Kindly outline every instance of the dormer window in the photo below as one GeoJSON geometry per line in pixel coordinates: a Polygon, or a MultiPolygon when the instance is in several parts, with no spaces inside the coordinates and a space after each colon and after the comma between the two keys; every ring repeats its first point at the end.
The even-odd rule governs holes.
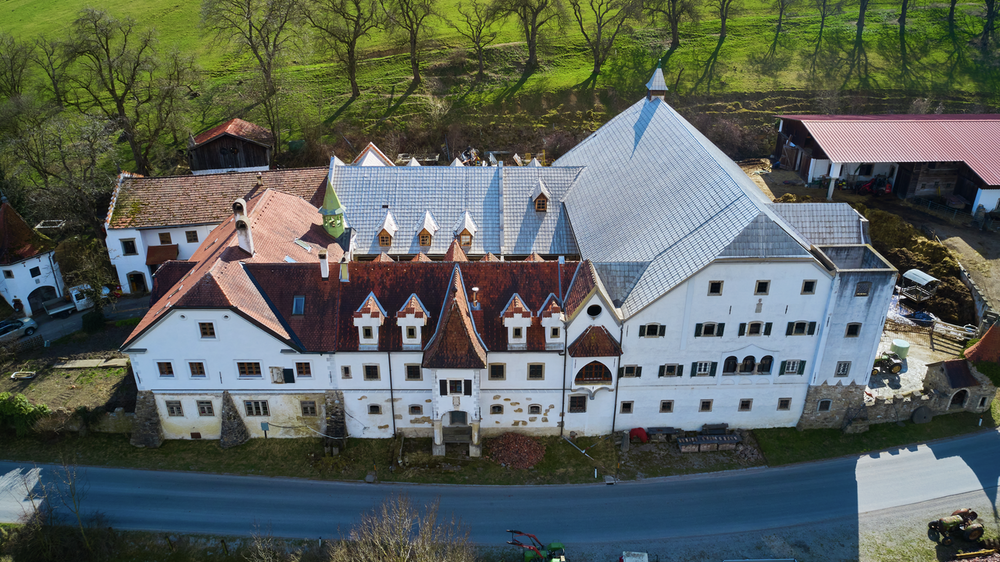
{"type": "Polygon", "coordinates": [[[428,315],[425,308],[419,299],[415,294],[411,294],[403,308],[396,313],[396,321],[402,332],[402,346],[404,350],[415,351],[421,350],[422,346],[422,329],[427,323],[428,315]]]}
{"type": "Polygon", "coordinates": [[[424,230],[420,232],[419,237],[419,245],[423,247],[427,247],[431,246],[432,238],[431,234],[424,230]]]}
{"type": "Polygon", "coordinates": [[[415,339],[417,336],[417,331],[415,326],[405,326],[405,339],[415,339]]]}
{"type": "Polygon", "coordinates": [[[532,194],[532,197],[534,205],[534,210],[537,212],[547,212],[548,205],[551,195],[544,183],[541,179],[539,179],[532,194]]]}
{"type": "Polygon", "coordinates": [[[459,244],[466,247],[471,246],[472,240],[472,235],[467,231],[463,231],[459,236],[459,244]]]}
{"type": "Polygon", "coordinates": [[[565,343],[563,340],[563,328],[565,319],[555,295],[550,295],[539,311],[538,316],[545,334],[545,340],[546,350],[560,350],[564,348],[565,343]]]}
{"type": "Polygon", "coordinates": [[[398,229],[398,227],[391,212],[387,211],[379,232],[378,237],[379,246],[383,248],[389,248],[392,244],[392,240],[398,229]]]}
{"type": "Polygon", "coordinates": [[[512,335],[512,339],[517,340],[523,340],[523,329],[520,327],[514,327],[513,330],[512,335]]]}
{"type": "Polygon", "coordinates": [[[425,213],[418,236],[419,245],[422,247],[430,247],[433,241],[433,237],[440,228],[429,211],[425,211],[425,213]]]}
{"type": "Polygon", "coordinates": [[[548,201],[544,196],[540,196],[535,199],[535,212],[547,212],[547,207],[548,201]]]}
{"type": "Polygon", "coordinates": [[[379,246],[385,248],[391,247],[392,243],[392,236],[386,231],[384,230],[379,233],[379,246]]]}
{"type": "Polygon", "coordinates": [[[521,297],[515,293],[501,313],[501,318],[505,326],[508,330],[508,340],[507,342],[508,350],[526,350],[526,335],[527,329],[533,324],[533,316],[521,297]]]}
{"type": "Polygon", "coordinates": [[[372,327],[366,326],[362,326],[362,333],[361,338],[364,343],[368,343],[368,340],[374,340],[374,331],[372,327]]]}
{"type": "Polygon", "coordinates": [[[368,297],[364,300],[362,304],[354,313],[353,318],[354,326],[358,329],[359,339],[359,350],[364,351],[378,351],[379,329],[384,321],[386,314],[373,293],[369,293],[368,297]]]}
{"type": "Polygon", "coordinates": [[[469,212],[464,212],[460,221],[456,226],[454,231],[457,235],[458,241],[460,246],[467,247],[471,246],[474,235],[475,236],[478,229],[469,212]]]}

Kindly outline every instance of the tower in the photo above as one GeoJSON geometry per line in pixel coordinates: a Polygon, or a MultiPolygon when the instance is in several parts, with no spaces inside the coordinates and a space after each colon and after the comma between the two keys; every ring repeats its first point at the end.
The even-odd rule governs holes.
{"type": "Polygon", "coordinates": [[[325,229],[329,235],[335,238],[339,238],[345,231],[345,210],[331,184],[328,182],[323,204],[319,212],[324,216],[323,223],[325,229]]]}

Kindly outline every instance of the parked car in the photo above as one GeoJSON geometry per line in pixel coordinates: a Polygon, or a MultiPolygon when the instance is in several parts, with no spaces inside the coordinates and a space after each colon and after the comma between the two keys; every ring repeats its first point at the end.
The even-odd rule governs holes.
{"type": "Polygon", "coordinates": [[[0,325],[0,344],[9,343],[15,341],[23,336],[32,336],[37,330],[37,324],[33,319],[29,318],[6,321],[0,325]]]}

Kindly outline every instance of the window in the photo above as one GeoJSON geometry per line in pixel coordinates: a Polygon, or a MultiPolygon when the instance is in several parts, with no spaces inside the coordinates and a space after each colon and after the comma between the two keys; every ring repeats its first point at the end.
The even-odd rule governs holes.
{"type": "Polygon", "coordinates": [[[790,410],[791,404],[791,398],[779,398],[778,403],[777,410],[782,411],[786,411],[790,410]]]}
{"type": "Polygon", "coordinates": [[[754,295],[767,295],[769,291],[770,280],[757,280],[756,282],[754,295]]]}
{"type": "Polygon", "coordinates": [[[747,325],[747,329],[746,334],[749,336],[760,336],[763,331],[763,322],[752,322],[747,325]]]}
{"type": "Polygon", "coordinates": [[[419,234],[419,245],[425,247],[431,246],[432,236],[424,231],[419,234]]]}
{"type": "Polygon", "coordinates": [[[495,404],[490,406],[490,414],[493,415],[502,415],[503,413],[503,406],[501,405],[495,404]]]}
{"type": "Polygon", "coordinates": [[[186,242],[191,243],[197,243],[199,240],[197,231],[185,231],[186,242]]]}
{"type": "Polygon", "coordinates": [[[816,280],[804,280],[802,284],[801,294],[808,295],[815,294],[816,280]]]}
{"type": "Polygon", "coordinates": [[[159,241],[160,245],[168,245],[172,244],[171,236],[169,232],[163,232],[158,234],[159,241]]]}
{"type": "Polygon", "coordinates": [[[709,283],[708,296],[721,296],[723,288],[723,281],[710,281],[709,283]]]}
{"type": "Polygon", "coordinates": [[[666,364],[660,366],[659,373],[658,377],[663,377],[667,376],[671,377],[676,376],[682,376],[683,366],[676,364],[666,364]]]}
{"type": "Polygon", "coordinates": [[[696,362],[694,371],[693,375],[698,376],[711,375],[714,370],[713,368],[714,364],[713,362],[696,362]]]}
{"type": "Polygon", "coordinates": [[[712,410],[713,400],[708,399],[706,400],[701,400],[700,403],[699,412],[711,412],[712,410]]]}
{"type": "Polygon", "coordinates": [[[378,365],[364,365],[364,380],[372,381],[373,380],[380,380],[380,374],[378,365]]]}
{"type": "Polygon", "coordinates": [[[560,336],[560,328],[558,327],[551,327],[550,330],[550,339],[558,339],[560,336]]]}
{"type": "Polygon", "coordinates": [[[214,417],[214,409],[212,401],[197,401],[197,405],[199,413],[199,416],[208,417],[214,417]]]}
{"type": "Polygon", "coordinates": [[[305,296],[294,296],[293,299],[292,315],[304,315],[305,296]]]}
{"type": "Polygon", "coordinates": [[[873,164],[869,163],[859,165],[857,175],[864,176],[871,176],[873,171],[873,164]]]}
{"type": "Polygon", "coordinates": [[[308,362],[295,362],[296,375],[299,377],[311,377],[311,364],[308,362]]]}
{"type": "Polygon", "coordinates": [[[180,401],[171,400],[167,400],[165,403],[168,414],[168,416],[175,417],[181,417],[184,415],[180,401]]]}
{"type": "Polygon", "coordinates": [[[528,364],[528,380],[544,380],[544,364],[528,364]]]}
{"type": "Polygon", "coordinates": [[[740,399],[739,404],[738,411],[743,412],[748,412],[752,410],[752,406],[753,400],[751,399],[740,399]]]}
{"type": "Polygon", "coordinates": [[[410,405],[408,409],[408,411],[409,415],[413,415],[418,416],[422,415],[422,406],[420,405],[410,405]]]}
{"type": "Polygon", "coordinates": [[[660,413],[672,413],[674,404],[673,400],[662,400],[660,403],[660,410],[659,408],[660,413]]]}
{"type": "Polygon", "coordinates": [[[871,288],[871,282],[866,281],[862,281],[857,283],[855,291],[855,297],[866,297],[869,295],[871,288]]]}
{"type": "Polygon", "coordinates": [[[317,416],[317,410],[315,401],[300,401],[301,415],[310,417],[317,416]]]}
{"type": "Polygon", "coordinates": [[[850,338],[855,338],[859,336],[862,324],[860,323],[849,323],[846,328],[845,337],[850,338]]]}
{"type": "Polygon", "coordinates": [[[655,324],[643,325],[639,326],[639,337],[645,337],[649,338],[662,337],[665,335],[665,325],[655,324]]]}
{"type": "Polygon", "coordinates": [[[205,377],[206,373],[204,365],[202,362],[189,362],[189,368],[191,377],[205,377]]]}
{"type": "Polygon", "coordinates": [[[544,196],[540,196],[535,199],[535,212],[547,212],[547,200],[544,196]]]}
{"type": "Polygon", "coordinates": [[[217,337],[214,328],[214,324],[210,322],[199,322],[199,329],[201,338],[205,338],[208,339],[217,337]]]}
{"type": "Polygon", "coordinates": [[[785,366],[783,370],[782,369],[782,374],[799,374],[799,367],[802,362],[798,360],[789,360],[785,362],[785,366]]]}
{"type": "Polygon", "coordinates": [[[725,323],[698,323],[695,327],[695,337],[723,337],[725,323]]]}
{"type": "Polygon", "coordinates": [[[626,365],[620,369],[620,376],[627,378],[636,378],[641,377],[641,366],[631,365],[626,365]]]}
{"type": "Polygon", "coordinates": [[[373,404],[369,404],[368,407],[368,413],[371,415],[381,415],[382,411],[381,405],[373,404]]]}
{"type": "Polygon", "coordinates": [[[835,376],[840,377],[845,377],[849,375],[851,365],[851,361],[838,361],[836,367],[835,376]]]}
{"type": "Polygon", "coordinates": [[[418,381],[422,380],[422,376],[421,365],[417,364],[406,365],[406,380],[411,381],[418,381]]]}
{"type": "Polygon", "coordinates": [[[827,412],[831,410],[832,401],[828,399],[823,400],[819,401],[817,411],[820,412],[827,412]]]}
{"type": "Polygon", "coordinates": [[[260,364],[256,362],[237,362],[239,377],[258,377],[262,376],[260,364]]]}
{"type": "Polygon", "coordinates": [[[270,416],[267,400],[256,401],[246,400],[244,403],[246,414],[248,416],[270,416]]]}
{"type": "Polygon", "coordinates": [[[409,339],[416,339],[417,335],[416,328],[415,326],[406,326],[406,338],[409,339]]]}
{"type": "Polygon", "coordinates": [[[352,378],[351,374],[351,370],[350,366],[342,366],[342,379],[350,379],[352,378]]]}
{"type": "Polygon", "coordinates": [[[733,374],[737,371],[738,359],[734,356],[730,356],[725,359],[724,363],[723,374],[733,374]]]}
{"type": "Polygon", "coordinates": [[[379,234],[379,247],[390,247],[392,243],[392,238],[389,234],[383,231],[379,234]]]}
{"type": "Polygon", "coordinates": [[[174,374],[171,362],[158,362],[157,364],[160,377],[173,377],[174,374]]]}
{"type": "Polygon", "coordinates": [[[513,335],[513,339],[518,340],[523,338],[523,328],[519,327],[514,327],[512,331],[513,335]]]}
{"type": "Polygon", "coordinates": [[[740,366],[740,372],[743,374],[752,374],[756,366],[756,361],[754,356],[746,356],[743,360],[740,366]]]}
{"type": "Polygon", "coordinates": [[[463,231],[459,237],[459,242],[461,246],[471,246],[472,236],[467,231],[463,231]]]}
{"type": "Polygon", "coordinates": [[[620,407],[620,414],[629,414],[633,413],[633,401],[622,401],[620,407]]]}
{"type": "Polygon", "coordinates": [[[987,397],[981,397],[979,403],[979,408],[982,408],[986,406],[987,404],[987,397]]]}
{"type": "Polygon", "coordinates": [[[505,380],[505,364],[490,364],[489,369],[489,380],[505,380]]]}
{"type": "Polygon", "coordinates": [[[814,335],[816,326],[816,322],[796,321],[798,322],[788,322],[786,330],[786,336],[799,335],[814,335]]]}
{"type": "Polygon", "coordinates": [[[598,361],[592,361],[583,367],[577,374],[575,378],[575,384],[611,383],[612,379],[611,371],[602,363],[598,361]]]}
{"type": "Polygon", "coordinates": [[[14,275],[13,271],[9,270],[3,270],[3,272],[4,278],[13,279],[14,275]]]}
{"type": "Polygon", "coordinates": [[[529,415],[540,415],[541,413],[541,406],[536,404],[534,404],[529,406],[529,415]]]}
{"type": "Polygon", "coordinates": [[[138,255],[137,247],[134,239],[123,239],[121,243],[123,255],[127,256],[138,255]]]}
{"type": "Polygon", "coordinates": [[[571,413],[586,413],[586,404],[587,396],[578,395],[576,396],[570,396],[569,411],[571,413]]]}
{"type": "Polygon", "coordinates": [[[463,380],[448,380],[448,393],[452,395],[461,395],[463,392],[463,380]]]}
{"type": "Polygon", "coordinates": [[[34,267],[29,269],[29,271],[31,278],[35,278],[40,276],[40,268],[38,267],[34,267]]]}
{"type": "Polygon", "coordinates": [[[595,319],[598,316],[602,313],[602,306],[595,304],[588,306],[586,311],[588,315],[595,319]]]}
{"type": "Polygon", "coordinates": [[[369,340],[373,339],[373,328],[369,326],[363,326],[362,329],[362,339],[369,340]]]}
{"type": "Polygon", "coordinates": [[[763,357],[757,365],[757,372],[760,374],[770,374],[772,367],[773,361],[773,357],[769,355],[763,357]]]}

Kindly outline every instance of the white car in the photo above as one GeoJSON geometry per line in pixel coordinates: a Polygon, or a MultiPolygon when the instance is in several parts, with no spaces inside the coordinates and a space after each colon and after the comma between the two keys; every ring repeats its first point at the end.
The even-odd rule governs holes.
{"type": "Polygon", "coordinates": [[[13,342],[19,339],[23,336],[32,336],[37,330],[37,324],[33,319],[29,318],[24,319],[10,320],[0,323],[0,344],[13,342]]]}

